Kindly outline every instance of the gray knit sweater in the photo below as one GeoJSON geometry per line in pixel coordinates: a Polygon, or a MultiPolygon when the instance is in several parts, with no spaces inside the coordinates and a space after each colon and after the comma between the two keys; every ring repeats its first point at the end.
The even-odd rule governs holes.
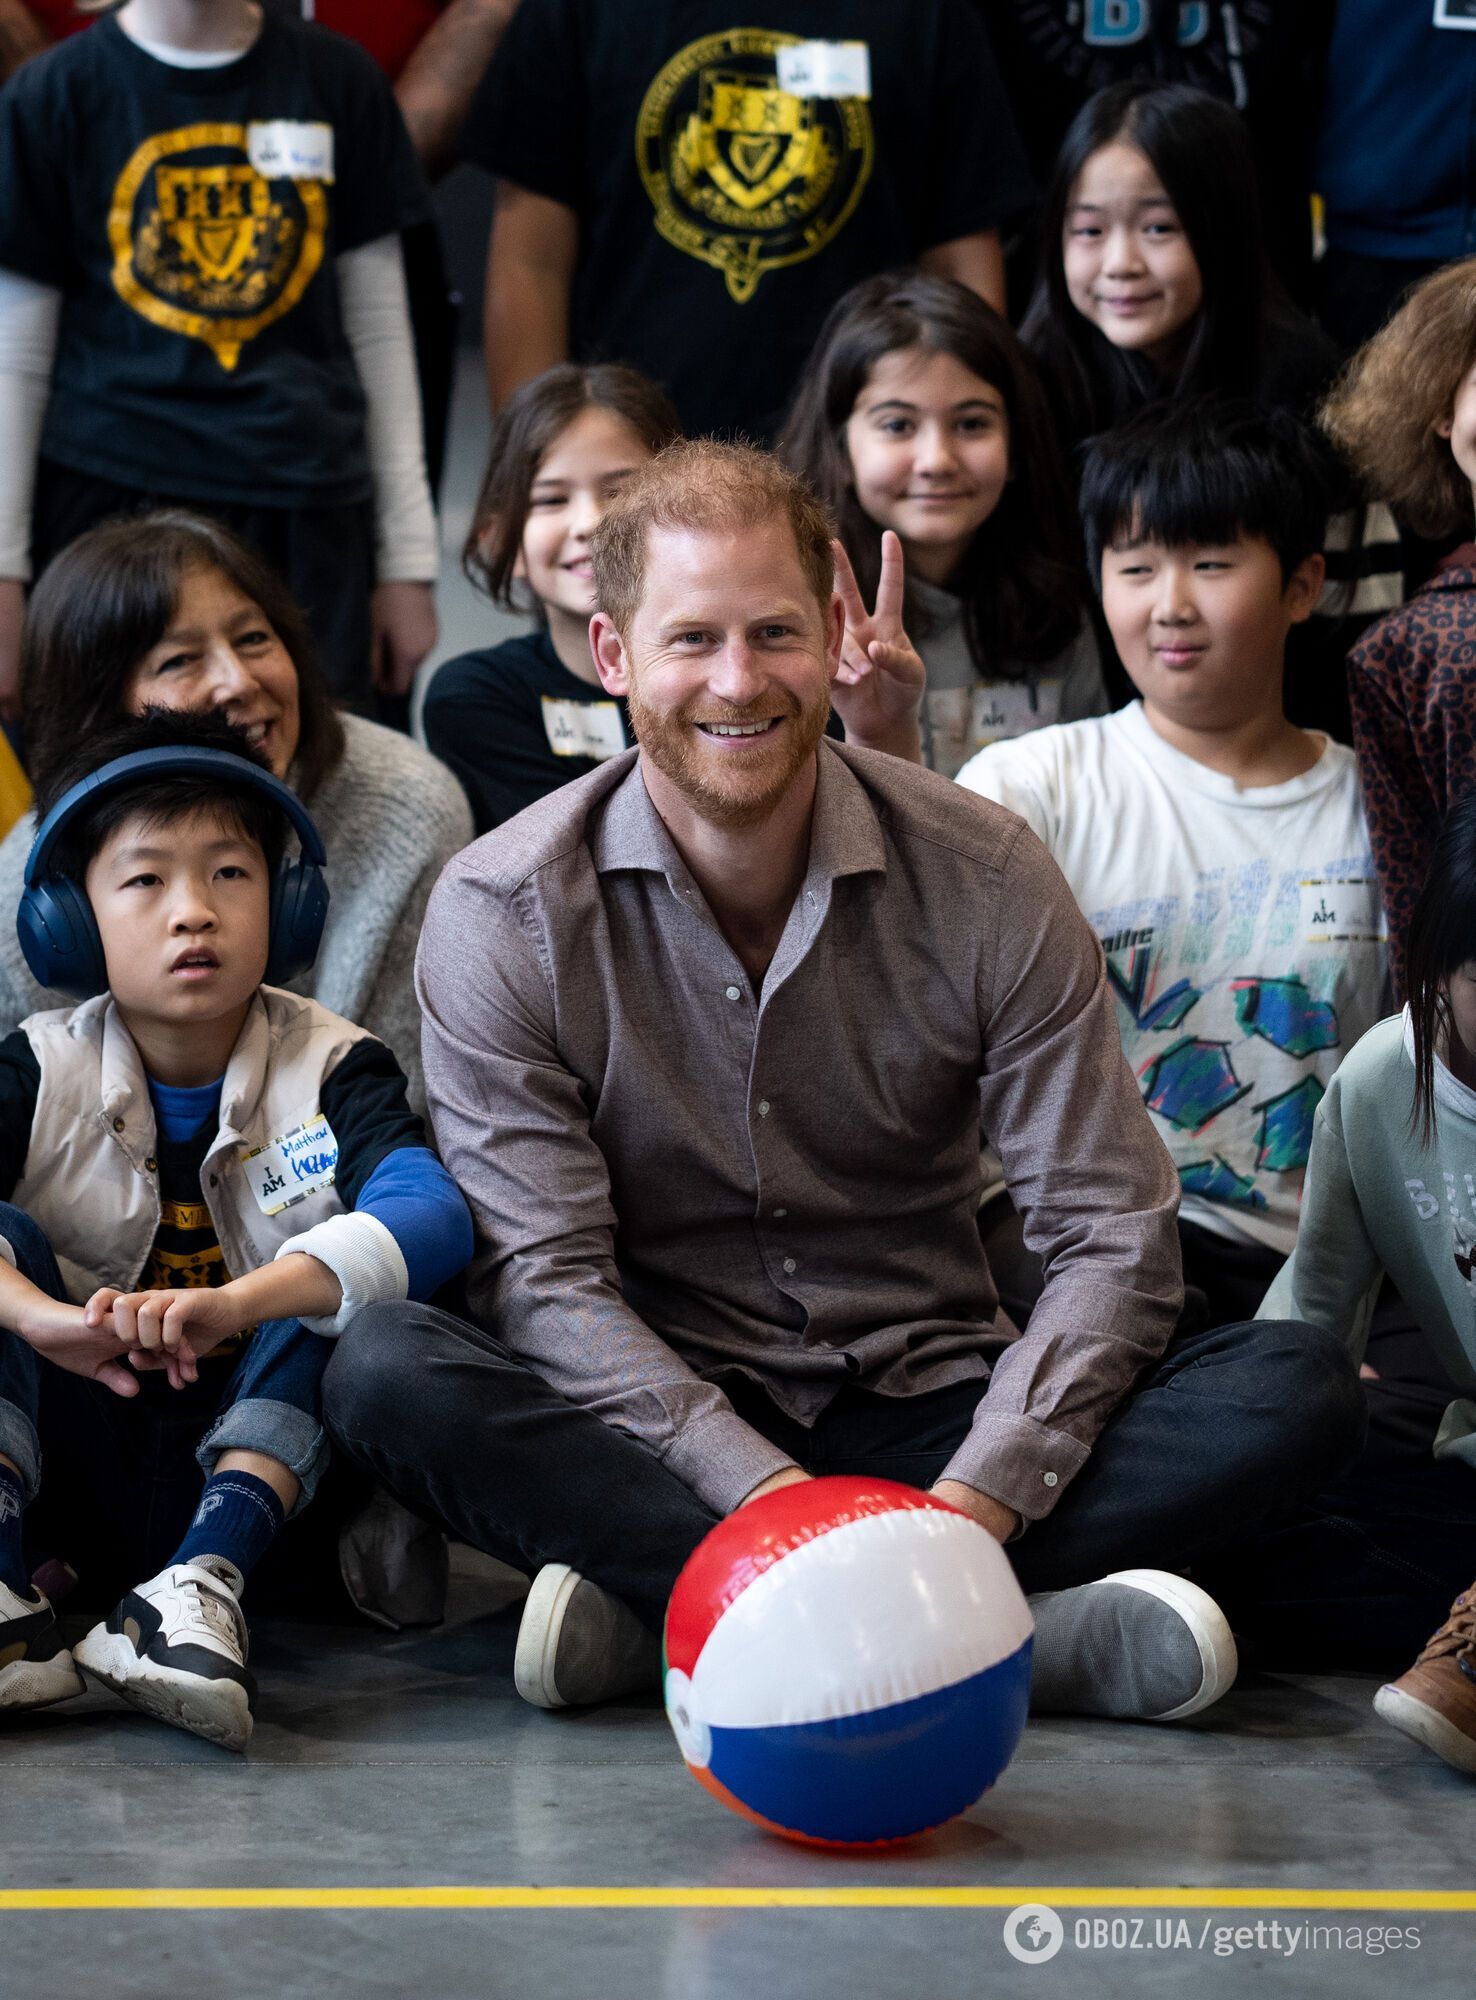
{"type": "MultiPolygon", "coordinates": [[[[412,984],[415,953],[427,898],[447,859],[473,838],[470,810],[456,778],[424,749],[397,732],[345,714],[346,754],[309,805],[327,848],[330,904],[323,942],[314,968],[290,986],[387,1042],[407,1074],[413,1103],[424,1109],[420,1054],[420,1015],[412,984]]],[[[13,921],[0,919],[0,1035],[10,1033],[26,1015],[57,1003],[57,996],[36,984],[24,963],[13,921]]],[[[0,843],[0,912],[15,912],[20,898],[25,860],[35,831],[34,816],[26,815],[0,843]]]]}

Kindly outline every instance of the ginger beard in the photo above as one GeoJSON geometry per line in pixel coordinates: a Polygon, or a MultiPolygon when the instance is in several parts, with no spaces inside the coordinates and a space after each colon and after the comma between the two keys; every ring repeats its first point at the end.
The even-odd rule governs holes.
{"type": "Polygon", "coordinates": [[[642,752],[707,822],[735,830],[759,824],[767,817],[817,750],[831,712],[827,673],[819,700],[806,704],[791,690],[775,683],[755,702],[739,707],[703,695],[674,713],[663,712],[643,699],[641,670],[631,661],[627,702],[631,722],[642,752]],[[778,724],[769,737],[737,751],[707,747],[699,724],[739,727],[778,718],[778,724]]]}

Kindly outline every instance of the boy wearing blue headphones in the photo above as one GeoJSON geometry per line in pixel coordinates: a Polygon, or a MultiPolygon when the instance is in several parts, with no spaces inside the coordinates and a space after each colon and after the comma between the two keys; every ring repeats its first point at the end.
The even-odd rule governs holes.
{"type": "Polygon", "coordinates": [[[250,1737],[255,1691],[240,1600],[246,1576],[283,1524],[309,1501],[329,1455],[318,1402],[332,1337],[371,1300],[429,1297],[467,1263],[473,1242],[465,1201],[429,1149],[393,1055],[371,1035],[277,984],[312,965],[326,910],[322,844],[301,802],[256,759],[242,732],[219,719],[161,712],[123,723],[49,788],[17,922],[30,967],[42,983],[90,998],[30,1017],[0,1048],[0,1712],[46,1706],[83,1690],[79,1667],[149,1714],[239,1751],[250,1737]],[[31,1547],[72,1559],[113,1610],[69,1653],[46,1597],[29,1582],[22,1514],[31,1547]],[[282,858],[289,826],[302,858],[282,858]]]}

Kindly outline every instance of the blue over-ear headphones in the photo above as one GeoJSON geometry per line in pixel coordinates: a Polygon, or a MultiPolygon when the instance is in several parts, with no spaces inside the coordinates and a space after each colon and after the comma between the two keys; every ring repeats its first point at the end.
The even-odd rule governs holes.
{"type": "Polygon", "coordinates": [[[330,895],[322,872],[327,856],[318,828],[297,796],[271,773],[228,751],[178,746],[136,751],[107,763],[67,791],[38,828],[26,865],[16,925],[25,961],[39,984],[85,998],[105,991],[108,984],[103,946],[83,884],[51,870],[52,858],[67,829],[84,807],[142,774],[150,777],[174,774],[219,778],[233,789],[253,789],[283,813],[297,833],[301,847],[300,859],[283,858],[272,886],[266,982],[278,985],[311,967],[319,950],[330,895]]]}

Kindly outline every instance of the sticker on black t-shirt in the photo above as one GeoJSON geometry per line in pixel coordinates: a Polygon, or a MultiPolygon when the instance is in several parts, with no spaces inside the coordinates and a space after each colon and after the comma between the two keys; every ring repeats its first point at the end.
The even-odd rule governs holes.
{"type": "Polygon", "coordinates": [[[154,326],[204,342],[227,372],[235,369],[244,344],[296,306],[322,262],[329,215],[323,182],[289,170],[296,162],[280,161],[282,171],[267,179],[252,162],[252,126],[235,123],[198,123],[155,134],[135,150],[116,183],[108,219],[113,285],[124,302],[154,326]]]}
{"type": "Polygon", "coordinates": [[[742,305],[752,298],[765,272],[813,258],[833,240],[850,218],[872,171],[874,142],[870,109],[863,97],[795,96],[780,87],[775,56],[781,47],[801,47],[804,38],[765,29],[740,28],[704,37],[683,47],[663,65],[644,97],[637,120],[637,158],[660,234],[675,247],[721,271],[732,299],[742,305]]]}

